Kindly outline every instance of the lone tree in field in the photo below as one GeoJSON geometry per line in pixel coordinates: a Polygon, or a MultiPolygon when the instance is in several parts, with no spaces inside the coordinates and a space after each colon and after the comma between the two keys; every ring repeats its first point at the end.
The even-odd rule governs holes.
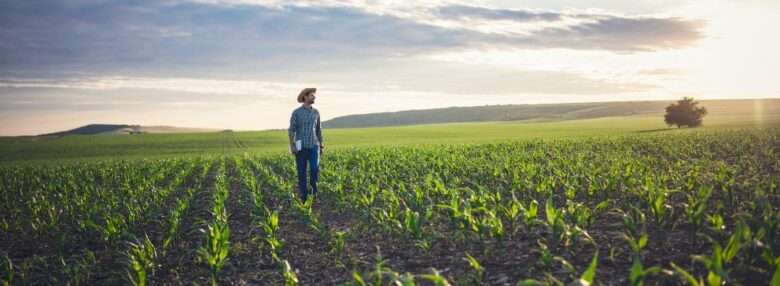
{"type": "Polygon", "coordinates": [[[666,107],[665,123],[670,126],[675,125],[679,128],[682,126],[693,127],[699,127],[702,123],[702,119],[707,113],[706,107],[698,107],[699,102],[693,100],[693,98],[685,97],[683,99],[666,107]]]}

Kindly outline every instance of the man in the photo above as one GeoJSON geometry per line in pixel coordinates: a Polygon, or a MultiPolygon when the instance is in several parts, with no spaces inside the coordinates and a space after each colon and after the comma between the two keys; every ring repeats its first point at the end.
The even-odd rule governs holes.
{"type": "Polygon", "coordinates": [[[307,199],[309,193],[307,189],[306,178],[307,163],[309,166],[310,174],[311,194],[316,196],[317,190],[317,184],[319,169],[319,157],[324,148],[321,130],[320,116],[318,110],[312,107],[315,101],[316,88],[305,88],[299,93],[297,101],[303,105],[293,111],[290,121],[288,132],[290,143],[290,149],[296,158],[296,166],[298,178],[298,187],[301,199],[304,203],[307,199]]]}

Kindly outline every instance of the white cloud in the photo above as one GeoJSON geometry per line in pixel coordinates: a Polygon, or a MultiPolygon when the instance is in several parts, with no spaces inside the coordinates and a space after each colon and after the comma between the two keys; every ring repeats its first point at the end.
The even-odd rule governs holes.
{"type": "Polygon", "coordinates": [[[216,79],[180,78],[158,78],[136,77],[99,77],[93,78],[56,80],[44,79],[20,79],[16,78],[6,79],[0,79],[0,87],[17,88],[52,88],[102,90],[135,89],[163,90],[202,94],[227,95],[262,95],[272,97],[287,97],[304,85],[298,83],[216,79]]]}
{"type": "MultiPolygon", "coordinates": [[[[579,48],[601,48],[621,50],[642,49],[652,49],[663,46],[672,48],[686,45],[697,38],[696,31],[701,24],[678,16],[671,16],[663,14],[634,16],[598,8],[553,10],[547,9],[519,8],[511,9],[495,7],[485,3],[450,0],[416,1],[321,0],[307,1],[272,0],[194,0],[195,3],[233,7],[243,5],[273,8],[282,10],[293,7],[348,8],[380,16],[390,16],[416,23],[451,30],[468,31],[491,35],[502,35],[515,40],[513,44],[544,47],[548,45],[557,46],[572,46],[565,38],[573,38],[585,42],[579,48]],[[626,41],[626,44],[598,45],[596,41],[626,41]],[[634,34],[636,38],[626,37],[625,32],[634,34]],[[558,39],[543,39],[549,34],[558,39]],[[671,39],[667,37],[675,35],[676,39],[671,39]]],[[[489,38],[472,40],[491,42],[489,38]]]]}

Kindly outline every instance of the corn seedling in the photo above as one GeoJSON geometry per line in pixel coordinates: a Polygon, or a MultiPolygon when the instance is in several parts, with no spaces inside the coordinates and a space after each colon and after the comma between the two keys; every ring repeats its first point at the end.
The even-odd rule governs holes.
{"type": "Polygon", "coordinates": [[[4,255],[2,263],[3,262],[0,266],[5,274],[1,277],[0,278],[0,283],[4,286],[9,286],[13,284],[14,280],[14,266],[10,258],[4,255]]]}
{"type": "Polygon", "coordinates": [[[283,260],[281,263],[282,267],[282,275],[284,279],[284,285],[287,286],[297,286],[299,282],[296,272],[294,271],[287,260],[283,260]]]}
{"type": "Polygon", "coordinates": [[[433,269],[433,273],[432,274],[428,274],[422,275],[422,278],[431,282],[433,285],[438,286],[448,286],[452,285],[447,281],[447,279],[440,274],[436,269],[433,269]]]}
{"type": "Polygon", "coordinates": [[[777,257],[775,260],[775,269],[774,273],[772,277],[769,285],[774,286],[780,286],[780,257],[777,257]]]}
{"type": "Polygon", "coordinates": [[[641,261],[638,257],[635,257],[631,267],[629,275],[629,279],[630,285],[635,286],[644,286],[644,280],[647,276],[659,273],[662,269],[657,266],[655,266],[645,269],[641,261]]]}
{"type": "Polygon", "coordinates": [[[693,236],[700,227],[702,223],[707,205],[708,200],[709,200],[712,193],[712,188],[708,186],[703,186],[697,190],[694,194],[686,194],[687,202],[684,209],[685,214],[688,222],[694,228],[692,234],[693,236]]]}
{"type": "Polygon", "coordinates": [[[466,253],[466,257],[463,259],[467,262],[474,272],[474,274],[472,278],[474,283],[479,284],[483,283],[485,278],[485,273],[484,269],[477,259],[471,256],[470,254],[466,253]]]}
{"type": "Polygon", "coordinates": [[[198,249],[198,253],[203,261],[206,263],[209,268],[212,285],[217,285],[217,276],[227,260],[229,252],[229,239],[230,231],[226,222],[217,221],[213,224],[209,225],[206,232],[207,236],[206,244],[198,249]]]}
{"type": "Polygon", "coordinates": [[[340,257],[344,254],[345,246],[345,238],[348,232],[344,231],[335,231],[331,237],[330,243],[331,247],[331,253],[336,256],[340,257]]]}
{"type": "Polygon", "coordinates": [[[130,268],[126,274],[130,284],[141,286],[148,285],[149,278],[153,275],[157,265],[156,264],[157,254],[156,249],[152,242],[149,239],[147,235],[143,242],[129,242],[130,248],[127,254],[128,264],[130,268]]]}
{"type": "Polygon", "coordinates": [[[585,286],[592,285],[594,282],[596,271],[596,270],[598,263],[598,250],[594,255],[591,262],[586,270],[582,273],[580,277],[574,284],[576,285],[580,285],[585,286]]]}

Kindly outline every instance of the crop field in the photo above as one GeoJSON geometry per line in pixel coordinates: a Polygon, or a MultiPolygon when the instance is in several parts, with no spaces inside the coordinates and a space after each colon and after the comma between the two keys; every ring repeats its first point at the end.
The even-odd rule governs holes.
{"type": "MultiPolygon", "coordinates": [[[[201,157],[205,155],[278,154],[287,151],[287,130],[269,130],[263,131],[219,132],[215,133],[114,135],[83,135],[59,137],[0,137],[0,165],[15,165],[68,164],[73,162],[123,160],[201,157]]],[[[577,138],[615,136],[650,133],[687,133],[685,129],[668,128],[663,122],[662,114],[541,122],[529,121],[483,122],[439,124],[369,128],[323,129],[328,150],[358,147],[423,145],[427,146],[506,142],[545,138],[577,138]]],[[[771,107],[779,112],[765,114],[726,112],[709,115],[702,129],[733,129],[763,127],[780,127],[780,108],[771,107]]]]}
{"type": "Polygon", "coordinates": [[[650,132],[615,136],[564,138],[530,138],[518,141],[474,144],[345,147],[326,151],[321,162],[320,192],[314,201],[300,202],[295,195],[293,158],[290,154],[270,153],[173,157],[168,159],[87,161],[65,165],[5,164],[0,169],[0,280],[6,285],[386,285],[624,285],[780,285],[780,128],[742,128],[675,132],[650,132]]]}

